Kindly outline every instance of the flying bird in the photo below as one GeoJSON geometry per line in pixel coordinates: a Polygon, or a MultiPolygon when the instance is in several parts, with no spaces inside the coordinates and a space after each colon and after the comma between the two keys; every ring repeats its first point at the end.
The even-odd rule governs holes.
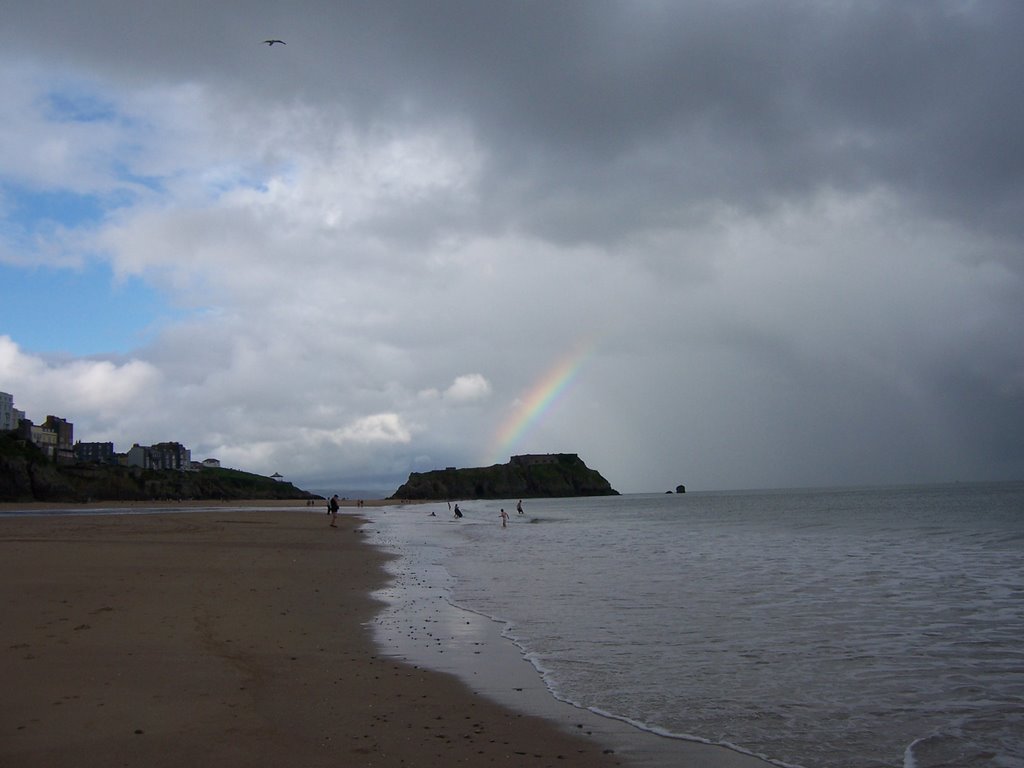
{"type": "Polygon", "coordinates": [[[277,43],[285,45],[287,44],[283,40],[275,39],[267,39],[269,40],[262,41],[269,46],[271,46],[277,43]]]}

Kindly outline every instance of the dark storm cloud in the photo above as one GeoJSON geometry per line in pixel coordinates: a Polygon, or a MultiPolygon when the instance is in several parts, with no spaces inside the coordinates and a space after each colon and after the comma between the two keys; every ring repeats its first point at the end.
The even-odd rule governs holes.
{"type": "Polygon", "coordinates": [[[343,97],[370,120],[382,110],[407,109],[411,120],[439,114],[468,120],[492,156],[489,214],[554,237],[594,239],[672,220],[684,205],[711,199],[754,208],[829,186],[851,191],[884,184],[918,197],[925,206],[1019,235],[1024,174],[1024,107],[1017,91],[1024,80],[1018,35],[1024,30],[1024,7],[1013,3],[615,3],[611,2],[499,3],[449,2],[322,10],[337,41],[313,34],[310,45],[325,47],[310,55],[325,67],[322,97],[343,97]]]}
{"type": "MultiPolygon", "coordinates": [[[[1018,90],[1023,80],[1016,33],[1023,29],[1019,7],[1001,6],[1001,13],[935,13],[935,4],[853,4],[840,10],[830,7],[726,3],[659,10],[639,19],[624,18],[623,9],[596,13],[583,24],[545,35],[540,45],[527,31],[518,43],[537,52],[525,69],[503,68],[520,48],[505,51],[473,97],[476,121],[490,134],[487,143],[498,155],[497,182],[507,189],[525,189],[521,199],[501,202],[509,210],[534,201],[533,222],[555,235],[559,225],[547,217],[553,209],[567,218],[570,237],[602,236],[610,221],[622,229],[658,225],[679,215],[680,207],[709,199],[754,209],[829,186],[852,192],[883,184],[915,196],[928,208],[1020,235],[1024,120],[1018,90]],[[564,50],[547,43],[550,37],[574,38],[577,44],[564,50]]],[[[489,60],[472,56],[459,64],[470,72],[489,60]]]]}
{"type": "Polygon", "coordinates": [[[1018,97],[1024,74],[1019,40],[1024,28],[1024,5],[1013,3],[927,2],[661,2],[385,3],[220,4],[195,10],[159,3],[99,3],[59,9],[34,4],[21,8],[22,23],[35,24],[46,55],[101,62],[128,78],[139,72],[232,82],[243,94],[277,103],[334,104],[348,120],[367,126],[383,120],[464,119],[479,138],[491,161],[482,182],[484,225],[520,227],[554,239],[601,241],[677,220],[689,205],[710,200],[754,210],[828,187],[856,191],[883,184],[915,197],[929,209],[1019,237],[1024,215],[1024,101],[1018,97]],[[256,44],[268,34],[292,39],[288,49],[256,44]]]}

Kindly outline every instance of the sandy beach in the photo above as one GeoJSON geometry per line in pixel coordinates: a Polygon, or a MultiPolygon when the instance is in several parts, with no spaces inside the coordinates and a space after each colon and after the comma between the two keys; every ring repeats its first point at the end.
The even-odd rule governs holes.
{"type": "Polygon", "coordinates": [[[451,676],[424,670],[378,654],[367,626],[377,608],[369,593],[384,582],[384,555],[364,543],[358,516],[341,515],[337,530],[327,527],[325,515],[298,502],[294,509],[255,511],[230,508],[173,514],[0,517],[0,588],[3,616],[0,644],[0,765],[11,766],[426,766],[479,765],[593,767],[627,764],[593,736],[497,706],[451,676]]]}

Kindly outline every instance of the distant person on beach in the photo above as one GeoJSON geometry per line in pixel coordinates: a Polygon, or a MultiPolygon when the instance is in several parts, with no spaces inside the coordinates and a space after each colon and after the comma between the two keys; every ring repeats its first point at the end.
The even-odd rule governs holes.
{"type": "Polygon", "coordinates": [[[456,504],[454,508],[454,516],[457,518],[462,518],[463,514],[460,510],[459,506],[456,502],[456,504]]]}
{"type": "Polygon", "coordinates": [[[507,527],[507,522],[509,518],[508,514],[507,514],[503,508],[500,511],[500,515],[502,526],[503,528],[507,527]]]}
{"type": "Polygon", "coordinates": [[[524,514],[522,503],[522,500],[520,499],[517,504],[517,513],[521,515],[522,514],[524,514]]]}
{"type": "Polygon", "coordinates": [[[329,510],[331,517],[330,527],[337,527],[336,522],[337,514],[340,507],[338,494],[334,494],[329,501],[329,510]]]}

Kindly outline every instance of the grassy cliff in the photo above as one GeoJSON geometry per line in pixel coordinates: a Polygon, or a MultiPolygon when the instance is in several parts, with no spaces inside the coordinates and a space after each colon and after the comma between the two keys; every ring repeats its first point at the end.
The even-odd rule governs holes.
{"type": "Polygon", "coordinates": [[[53,464],[35,446],[16,439],[12,434],[0,434],[0,502],[27,502],[36,501],[65,502],[194,499],[199,500],[264,499],[268,500],[305,499],[315,496],[286,482],[279,482],[267,477],[232,469],[210,468],[187,472],[168,470],[144,470],[140,468],[89,464],[61,466],[53,464]]]}

